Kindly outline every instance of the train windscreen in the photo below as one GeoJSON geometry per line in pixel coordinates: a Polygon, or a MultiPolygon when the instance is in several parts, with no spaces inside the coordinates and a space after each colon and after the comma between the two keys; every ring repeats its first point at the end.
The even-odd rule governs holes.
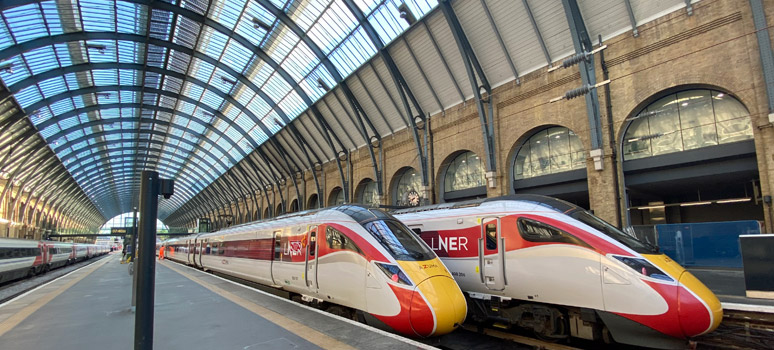
{"type": "Polygon", "coordinates": [[[364,224],[364,226],[392,255],[396,260],[423,261],[433,259],[437,256],[407,228],[402,224],[393,220],[374,220],[364,224]]]}
{"type": "Polygon", "coordinates": [[[608,223],[593,215],[583,210],[578,210],[568,214],[572,217],[608,236],[621,243],[638,253],[643,254],[653,254],[658,253],[658,249],[654,246],[648,243],[640,241],[636,238],[629,235],[608,223]]]}

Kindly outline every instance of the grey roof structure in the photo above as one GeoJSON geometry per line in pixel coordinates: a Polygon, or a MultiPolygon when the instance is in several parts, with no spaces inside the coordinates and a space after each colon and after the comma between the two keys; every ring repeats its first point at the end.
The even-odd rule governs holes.
{"type": "MultiPolygon", "coordinates": [[[[6,88],[0,111],[0,157],[5,157],[0,174],[44,200],[49,193],[72,188],[73,207],[82,212],[89,227],[136,207],[140,171],[153,170],[176,181],[176,196],[160,202],[159,218],[170,224],[183,221],[185,211],[209,199],[223,206],[273,184],[294,179],[296,174],[414,125],[415,117],[434,115],[475,96],[446,11],[434,0],[212,0],[59,0],[55,1],[7,0],[0,4],[0,77],[6,88]]],[[[446,0],[478,60],[481,75],[494,88],[576,53],[562,0],[534,1],[446,0]]],[[[591,39],[612,37],[687,4],[681,0],[577,0],[591,39]]]]}

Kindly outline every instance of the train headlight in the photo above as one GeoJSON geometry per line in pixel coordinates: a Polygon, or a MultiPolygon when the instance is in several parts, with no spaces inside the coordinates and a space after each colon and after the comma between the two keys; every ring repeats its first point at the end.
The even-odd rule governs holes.
{"type": "Polygon", "coordinates": [[[382,272],[384,272],[387,277],[394,282],[405,285],[409,286],[413,286],[413,284],[406,274],[396,265],[390,264],[385,263],[375,262],[376,266],[378,266],[382,272]]]}
{"type": "Polygon", "coordinates": [[[631,257],[626,256],[612,255],[615,258],[631,268],[636,271],[646,276],[657,279],[672,282],[675,280],[658,268],[653,265],[647,260],[643,258],[631,257]]]}

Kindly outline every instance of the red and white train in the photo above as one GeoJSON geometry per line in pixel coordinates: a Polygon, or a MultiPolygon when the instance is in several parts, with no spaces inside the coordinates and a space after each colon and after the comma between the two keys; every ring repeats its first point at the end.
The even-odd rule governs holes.
{"type": "Polygon", "coordinates": [[[534,330],[539,336],[556,339],[574,337],[595,340],[613,340],[619,343],[661,348],[685,348],[686,339],[712,331],[720,324],[723,314],[720,302],[713,293],[689,272],[653,247],[630,236],[581,208],[563,201],[538,195],[517,195],[399,210],[392,214],[421,236],[450,270],[469,301],[470,317],[478,321],[490,321],[509,326],[514,325],[534,330]]]}
{"type": "Polygon", "coordinates": [[[16,279],[33,276],[63,266],[110,252],[109,246],[91,244],[69,243],[50,241],[41,241],[17,239],[0,238],[0,284],[16,279]]]}
{"type": "Polygon", "coordinates": [[[165,258],[262,284],[289,292],[294,299],[300,299],[339,314],[356,318],[369,324],[406,335],[426,337],[451,332],[464,322],[468,310],[464,296],[447,269],[429,247],[398,221],[382,210],[353,205],[345,205],[336,207],[287,215],[269,220],[237,226],[216,232],[183,237],[162,242],[165,258]]]}

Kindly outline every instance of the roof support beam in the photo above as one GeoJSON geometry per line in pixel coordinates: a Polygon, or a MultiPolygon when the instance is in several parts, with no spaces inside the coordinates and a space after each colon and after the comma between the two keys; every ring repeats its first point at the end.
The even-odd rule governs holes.
{"type": "Polygon", "coordinates": [[[529,4],[528,0],[522,0],[523,5],[529,18],[536,36],[543,52],[547,63],[550,67],[552,64],[552,60],[548,51],[546,45],[539,28],[533,15],[529,4]]]}
{"type": "MultiPolygon", "coordinates": [[[[378,34],[364,14],[353,0],[344,0],[345,4],[361,25],[376,48],[380,56],[388,69],[401,99],[406,117],[410,124],[410,128],[418,154],[419,164],[422,174],[422,180],[423,192],[428,190],[429,184],[429,175],[427,162],[426,145],[423,145],[417,129],[417,121],[422,122],[427,117],[391,56],[378,34]]],[[[378,193],[381,198],[384,194],[383,183],[381,171],[377,171],[377,183],[378,193]]],[[[376,163],[372,148],[370,150],[373,162],[376,163]]],[[[381,145],[381,140],[379,137],[379,142],[381,145]]]]}
{"type": "Polygon", "coordinates": [[[634,37],[638,37],[639,33],[637,27],[637,23],[632,7],[630,0],[624,0],[626,7],[630,23],[633,29],[632,33],[634,37]]]}
{"type": "Polygon", "coordinates": [[[520,86],[520,80],[518,72],[514,64],[508,51],[506,46],[503,41],[497,26],[491,14],[489,9],[484,0],[480,0],[480,3],[486,15],[492,30],[496,37],[506,60],[516,80],[516,84],[520,86]]]}
{"type": "MultiPolygon", "coordinates": [[[[439,4],[443,11],[445,17],[456,42],[463,61],[476,102],[481,126],[485,152],[487,174],[487,178],[492,182],[496,169],[495,144],[492,92],[491,87],[477,58],[467,38],[450,2],[447,0],[442,0],[439,4]],[[481,91],[483,88],[488,98],[483,99],[481,91]]],[[[490,187],[494,186],[490,181],[490,187]]]]}
{"type": "MultiPolygon", "coordinates": [[[[566,16],[569,26],[576,54],[593,51],[592,44],[576,0],[562,0],[566,16]]],[[[602,133],[598,94],[596,89],[592,89],[585,95],[591,142],[591,152],[602,149],[603,144],[602,137],[602,133]]],[[[580,60],[579,67],[582,82],[584,86],[595,86],[596,82],[594,58],[590,55],[588,60],[580,60]]]]}

